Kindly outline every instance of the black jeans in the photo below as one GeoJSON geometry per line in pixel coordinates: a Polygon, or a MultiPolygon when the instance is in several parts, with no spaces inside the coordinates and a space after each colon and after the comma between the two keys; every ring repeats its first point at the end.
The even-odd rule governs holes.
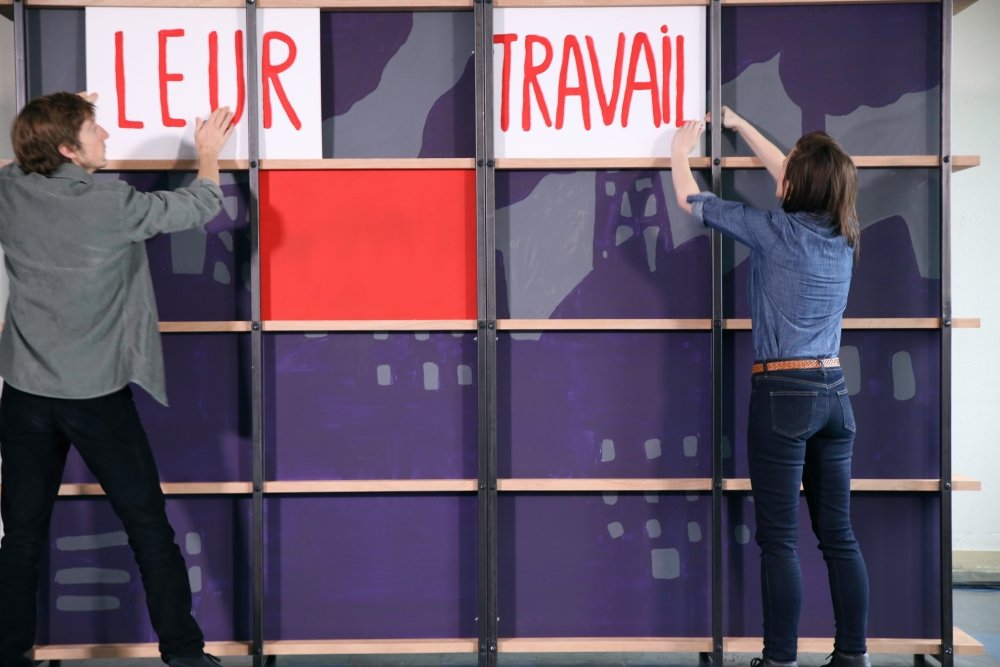
{"type": "Polygon", "coordinates": [[[0,667],[18,667],[31,665],[25,655],[33,648],[36,637],[39,567],[47,544],[50,521],[70,444],[74,445],[103,488],[116,514],[122,521],[141,574],[152,626],[159,638],[162,657],[200,655],[204,645],[203,634],[191,614],[192,596],[185,564],[167,517],[155,462],[128,387],[98,398],[74,400],[48,398],[21,391],[7,384],[0,399],[0,457],[2,461],[2,492],[0,498],[4,535],[0,549],[0,667]]]}
{"type": "Polygon", "coordinates": [[[761,580],[764,626],[764,656],[779,661],[791,661],[797,658],[798,623],[802,600],[802,578],[798,553],[798,523],[801,483],[808,506],[813,531],[817,537],[827,566],[836,626],[835,649],[848,652],[865,652],[869,593],[867,568],[852,528],[850,513],[851,460],[856,425],[842,369],[831,369],[766,372],[753,375],[748,431],[748,456],[756,519],[756,540],[761,550],[761,580]]]}

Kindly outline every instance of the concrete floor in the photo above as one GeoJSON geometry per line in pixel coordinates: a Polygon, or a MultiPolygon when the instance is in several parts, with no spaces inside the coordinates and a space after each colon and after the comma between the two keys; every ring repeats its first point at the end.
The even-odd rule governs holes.
{"type": "MultiPolygon", "coordinates": [[[[986,656],[956,656],[955,667],[1000,667],[1000,587],[987,588],[959,588],[954,591],[954,623],[984,645],[986,656]]],[[[578,654],[502,654],[498,657],[499,667],[698,667],[698,654],[615,653],[578,654]]],[[[282,656],[275,659],[273,667],[475,667],[477,663],[473,655],[368,656],[282,656]]],[[[89,661],[63,661],[63,667],[158,667],[163,664],[157,660],[93,660],[89,661]]],[[[901,667],[914,665],[913,656],[875,654],[873,658],[873,667],[901,667]]],[[[818,654],[801,655],[799,663],[803,667],[816,667],[826,663],[828,657],[818,654]]],[[[725,666],[749,666],[752,654],[726,654],[725,666]]],[[[247,658],[228,658],[223,659],[223,667],[251,667],[252,661],[247,658]]],[[[936,661],[928,660],[927,665],[937,665],[936,661]]]]}

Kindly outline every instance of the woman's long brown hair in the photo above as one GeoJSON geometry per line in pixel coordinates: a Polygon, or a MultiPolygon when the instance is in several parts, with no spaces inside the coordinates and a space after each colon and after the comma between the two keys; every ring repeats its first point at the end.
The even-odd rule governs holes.
{"type": "Polygon", "coordinates": [[[854,250],[855,258],[860,254],[860,226],[856,210],[857,186],[857,170],[852,160],[834,140],[825,133],[817,131],[805,135],[799,140],[787,159],[785,167],[785,178],[782,207],[787,212],[797,212],[826,213],[830,218],[830,224],[838,228],[839,232],[854,250]]]}

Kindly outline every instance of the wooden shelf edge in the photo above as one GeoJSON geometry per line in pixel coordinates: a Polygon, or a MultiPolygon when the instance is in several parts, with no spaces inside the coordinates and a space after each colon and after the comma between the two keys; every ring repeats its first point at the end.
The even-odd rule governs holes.
{"type": "Polygon", "coordinates": [[[453,331],[473,331],[477,329],[477,320],[284,320],[266,320],[261,323],[263,331],[284,332],[372,332],[376,333],[397,331],[404,332],[453,331]]]}
{"type": "MultiPolygon", "coordinates": [[[[851,484],[851,490],[855,492],[911,492],[932,493],[940,491],[941,479],[917,479],[853,478],[851,484]]],[[[952,476],[952,491],[981,491],[981,481],[966,477],[952,476]]],[[[729,478],[723,480],[723,490],[734,492],[748,492],[752,490],[749,478],[729,478]]]]}
{"type": "MultiPolygon", "coordinates": [[[[248,495],[253,492],[252,482],[164,482],[160,484],[164,494],[169,496],[182,495],[248,495]]],[[[104,496],[104,491],[98,483],[68,483],[60,485],[59,496],[63,497],[104,496]]]]}
{"type": "MultiPolygon", "coordinates": [[[[909,638],[868,638],[868,652],[875,654],[896,654],[935,655],[941,652],[941,639],[909,638]]],[[[985,654],[984,646],[965,632],[956,627],[953,631],[954,652],[961,655],[972,656],[985,654]]],[[[763,647],[762,639],[757,637],[725,637],[723,641],[723,651],[741,653],[760,653],[763,647]]],[[[833,649],[833,638],[799,638],[798,650],[802,653],[830,653],[833,649]]]]}
{"type": "Polygon", "coordinates": [[[353,158],[313,159],[271,159],[265,158],[260,160],[260,169],[265,170],[406,170],[429,169],[452,169],[471,170],[475,169],[475,158],[353,158]]]}
{"type": "Polygon", "coordinates": [[[638,492],[663,491],[711,491],[713,481],[709,478],[677,478],[673,479],[659,478],[505,478],[498,480],[497,490],[501,492],[563,492],[574,491],[597,492],[632,491],[638,492]]]}
{"type": "Polygon", "coordinates": [[[247,332],[251,331],[251,322],[247,321],[160,321],[158,330],[162,333],[198,333],[221,332],[247,332]]]}
{"type": "MultiPolygon", "coordinates": [[[[671,162],[669,158],[650,158],[497,158],[495,162],[497,170],[594,170],[617,169],[670,169],[671,162]]],[[[693,169],[705,169],[710,168],[710,157],[695,157],[688,160],[693,169]]],[[[530,6],[528,5],[506,5],[510,6],[530,6]]],[[[501,6],[498,1],[496,6],[501,6]]]]}
{"type": "Polygon", "coordinates": [[[262,0],[258,5],[262,7],[294,8],[299,7],[308,8],[317,7],[321,9],[348,9],[367,10],[374,9],[387,10],[430,9],[473,9],[475,0],[318,0],[314,1],[306,0],[262,0]]]}
{"type": "MultiPolygon", "coordinates": [[[[843,318],[842,328],[846,330],[890,330],[895,329],[922,330],[939,329],[943,326],[941,318],[843,318]]],[[[723,320],[723,330],[750,330],[753,322],[748,318],[731,318],[723,320]]],[[[981,328],[981,320],[977,318],[952,318],[951,323],[952,328],[981,328]]]]}
{"type": "Polygon", "coordinates": [[[290,481],[269,481],[264,483],[264,493],[281,494],[343,493],[456,493],[474,492],[478,489],[476,479],[427,479],[415,480],[393,479],[382,479],[380,480],[312,480],[290,481]]]}
{"type": "Polygon", "coordinates": [[[709,637],[689,637],[670,638],[648,637],[550,637],[548,638],[502,638],[498,640],[498,652],[503,653],[552,652],[567,653],[590,652],[661,652],[665,653],[682,652],[711,652],[713,640],[709,637]]]}
{"type": "Polygon", "coordinates": [[[293,640],[264,641],[262,652],[266,655],[328,655],[351,654],[402,654],[425,653],[476,653],[478,649],[478,639],[360,639],[358,640],[317,640],[313,641],[293,640]]]}
{"type": "Polygon", "coordinates": [[[497,320],[497,329],[511,331],[554,331],[577,330],[649,330],[653,331],[666,330],[696,330],[711,331],[712,319],[702,319],[505,319],[497,320]]]}
{"type": "MultiPolygon", "coordinates": [[[[93,644],[39,645],[34,648],[34,660],[63,660],[125,658],[160,658],[158,643],[138,643],[136,644],[93,644]]],[[[208,641],[205,646],[206,652],[219,656],[244,656],[251,655],[251,642],[217,642],[208,641]]]]}
{"type": "MultiPolygon", "coordinates": [[[[128,7],[163,7],[167,8],[184,7],[244,7],[245,3],[228,0],[165,0],[161,2],[142,0],[131,1],[126,0],[35,0],[25,3],[36,6],[69,7],[107,7],[111,6],[128,7]]],[[[99,171],[105,172],[130,171],[198,171],[198,161],[193,159],[185,160],[109,160],[106,166],[99,171]]],[[[249,169],[249,160],[241,159],[224,159],[219,161],[220,171],[245,171],[249,169]]]]}

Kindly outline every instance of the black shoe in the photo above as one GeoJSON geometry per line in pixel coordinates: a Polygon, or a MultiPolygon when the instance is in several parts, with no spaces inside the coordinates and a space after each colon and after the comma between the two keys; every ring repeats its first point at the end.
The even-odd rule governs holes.
{"type": "Polygon", "coordinates": [[[164,661],[171,667],[220,667],[222,663],[217,657],[203,652],[201,655],[193,656],[181,656],[169,657],[164,661]]]}
{"type": "Polygon", "coordinates": [[[797,661],[777,661],[766,657],[756,658],[751,660],[751,667],[797,667],[797,661]]]}
{"type": "Polygon", "coordinates": [[[871,667],[871,662],[868,652],[857,654],[849,654],[836,650],[829,656],[830,660],[824,667],[871,667]]]}

